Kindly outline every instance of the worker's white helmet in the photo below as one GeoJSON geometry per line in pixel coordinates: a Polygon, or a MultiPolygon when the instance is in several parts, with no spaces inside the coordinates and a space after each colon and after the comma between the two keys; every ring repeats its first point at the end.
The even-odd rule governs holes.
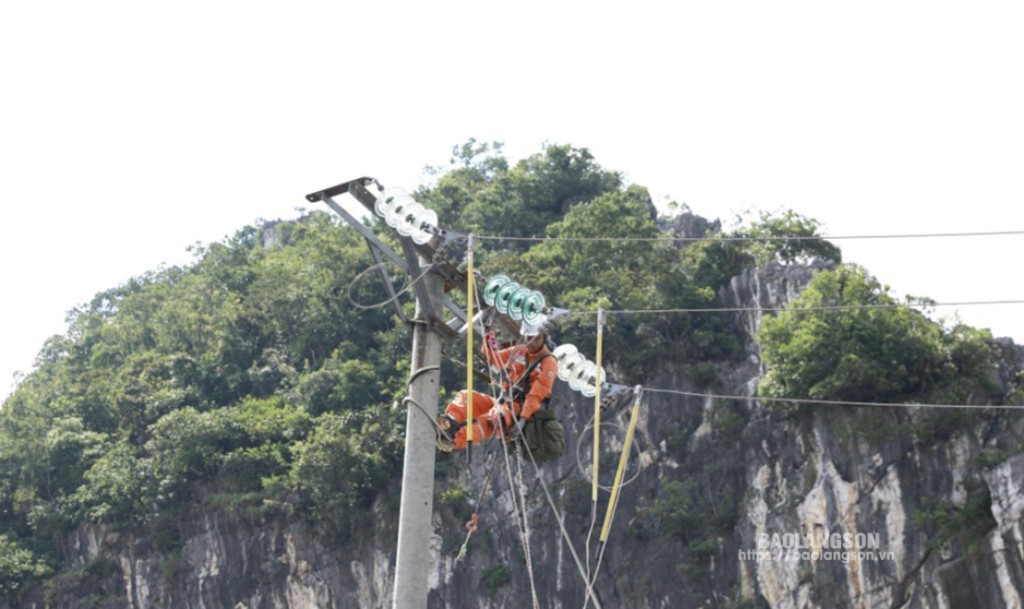
{"type": "Polygon", "coordinates": [[[532,323],[523,323],[520,329],[520,333],[523,338],[529,338],[545,333],[545,327],[544,327],[548,320],[547,316],[541,315],[532,323]]]}

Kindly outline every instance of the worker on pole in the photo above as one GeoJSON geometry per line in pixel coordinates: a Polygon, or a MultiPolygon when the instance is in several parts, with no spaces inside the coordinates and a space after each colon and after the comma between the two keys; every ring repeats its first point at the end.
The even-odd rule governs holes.
{"type": "MultiPolygon", "coordinates": [[[[525,343],[501,349],[493,333],[487,333],[482,351],[492,366],[499,371],[502,392],[498,399],[473,390],[474,411],[484,415],[475,417],[474,440],[488,438],[499,432],[508,434],[516,431],[548,402],[557,373],[557,365],[546,344],[547,338],[545,329],[546,317],[542,316],[534,324],[523,323],[520,331],[525,343]]],[[[457,451],[466,448],[466,407],[469,388],[458,393],[437,421],[444,433],[438,437],[438,448],[445,452],[457,451]]]]}

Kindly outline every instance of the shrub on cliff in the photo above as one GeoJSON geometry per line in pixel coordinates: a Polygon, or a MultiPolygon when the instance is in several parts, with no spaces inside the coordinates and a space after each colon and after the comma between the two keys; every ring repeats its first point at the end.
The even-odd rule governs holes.
{"type": "Polygon", "coordinates": [[[797,298],[780,315],[765,318],[757,334],[767,371],[757,391],[761,396],[878,402],[891,402],[964,399],[964,388],[986,383],[993,362],[988,333],[959,326],[947,330],[910,306],[927,306],[927,301],[909,299],[902,303],[889,294],[889,290],[858,266],[846,265],[833,270],[820,272],[797,298]]]}

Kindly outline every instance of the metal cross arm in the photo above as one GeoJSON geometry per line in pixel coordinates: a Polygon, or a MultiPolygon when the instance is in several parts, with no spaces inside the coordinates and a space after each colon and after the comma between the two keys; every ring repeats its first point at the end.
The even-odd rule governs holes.
{"type": "MultiPolygon", "coordinates": [[[[467,238],[459,233],[444,231],[436,226],[436,215],[431,219],[429,231],[420,231],[415,238],[410,238],[408,232],[399,231],[400,254],[390,247],[371,229],[336,201],[334,197],[345,194],[350,195],[372,214],[380,217],[379,197],[388,197],[379,181],[370,177],[360,177],[305,196],[309,202],[323,202],[365,238],[377,263],[396,311],[404,321],[408,321],[402,311],[390,278],[382,262],[384,256],[407,275],[411,283],[410,288],[416,295],[424,319],[432,329],[446,338],[452,338],[457,334],[452,328],[465,322],[466,313],[442,293],[434,295],[429,294],[421,280],[426,272],[442,277],[445,292],[455,288],[466,290],[466,275],[444,258],[444,251],[455,241],[467,238]],[[441,319],[445,308],[456,317],[447,323],[441,319]],[[430,261],[429,266],[424,266],[421,261],[430,261]]],[[[389,216],[388,222],[394,222],[395,216],[389,216]]]]}
{"type": "Polygon", "coordinates": [[[309,202],[313,203],[321,201],[327,198],[333,197],[350,192],[354,184],[359,184],[365,187],[377,181],[373,178],[367,177],[363,177],[357,179],[342,183],[323,190],[308,194],[306,198],[309,202]]]}
{"type": "MultiPolygon", "coordinates": [[[[371,213],[375,213],[375,206],[378,196],[369,190],[368,186],[375,184],[379,190],[383,191],[383,186],[375,178],[363,177],[306,195],[307,200],[311,202],[323,201],[346,220],[366,236],[371,232],[350,214],[344,213],[333,197],[342,194],[349,194],[371,213]]],[[[409,246],[425,258],[436,261],[434,271],[441,275],[446,283],[463,290],[466,286],[465,276],[454,265],[438,260],[438,253],[453,241],[466,237],[457,233],[449,233],[437,229],[433,237],[424,243],[414,243],[406,237],[402,241],[409,241],[409,246]]],[[[388,257],[395,261],[402,258],[396,254],[388,257]]],[[[374,235],[374,241],[379,242],[374,235]]]]}

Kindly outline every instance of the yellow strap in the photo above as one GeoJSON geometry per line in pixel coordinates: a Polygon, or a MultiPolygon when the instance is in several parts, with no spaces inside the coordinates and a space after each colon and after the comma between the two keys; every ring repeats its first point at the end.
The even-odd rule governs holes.
{"type": "Polygon", "coordinates": [[[467,445],[473,443],[474,435],[473,372],[474,368],[473,360],[474,326],[473,320],[474,296],[473,240],[473,235],[468,235],[467,256],[468,265],[467,274],[467,362],[466,366],[467,374],[467,424],[466,435],[467,445]]]}
{"type": "Polygon", "coordinates": [[[642,394],[641,387],[637,385],[636,396],[623,448],[611,493],[611,497],[607,507],[605,519],[600,536],[600,543],[606,542],[609,532],[627,462],[635,429],[637,423],[642,394]]]}
{"type": "Polygon", "coordinates": [[[604,315],[603,309],[599,309],[597,319],[596,384],[594,407],[595,411],[594,418],[594,434],[592,476],[592,501],[596,504],[598,500],[599,479],[600,433],[600,415],[601,387],[603,380],[601,376],[602,358],[604,315]]]}

